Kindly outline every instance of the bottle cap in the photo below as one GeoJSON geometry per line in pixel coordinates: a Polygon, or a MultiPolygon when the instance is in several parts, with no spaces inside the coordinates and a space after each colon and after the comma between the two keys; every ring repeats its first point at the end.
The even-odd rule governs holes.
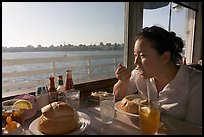
{"type": "Polygon", "coordinates": [[[66,72],[72,72],[72,70],[71,69],[67,69],[66,72]]]}
{"type": "Polygon", "coordinates": [[[58,78],[61,79],[62,79],[62,75],[59,75],[58,78]]]}

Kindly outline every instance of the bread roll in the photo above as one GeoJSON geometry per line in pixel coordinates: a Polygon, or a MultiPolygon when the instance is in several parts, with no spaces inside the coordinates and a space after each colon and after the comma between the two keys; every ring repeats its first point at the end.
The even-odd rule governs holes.
{"type": "Polygon", "coordinates": [[[126,96],[122,99],[120,107],[123,111],[134,114],[138,114],[139,106],[139,102],[141,99],[145,101],[147,100],[146,96],[139,94],[133,94],[126,96]]]}
{"type": "Polygon", "coordinates": [[[40,117],[39,122],[37,126],[37,129],[42,133],[48,135],[59,135],[66,134],[70,132],[75,130],[78,126],[79,119],[77,114],[76,110],[75,110],[67,104],[63,102],[54,102],[45,106],[41,109],[42,113],[42,114],[40,117]]]}

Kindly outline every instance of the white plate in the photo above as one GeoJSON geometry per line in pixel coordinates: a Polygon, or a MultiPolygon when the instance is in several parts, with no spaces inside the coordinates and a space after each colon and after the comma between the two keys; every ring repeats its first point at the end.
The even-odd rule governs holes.
{"type": "Polygon", "coordinates": [[[99,102],[99,98],[94,97],[90,96],[89,99],[91,101],[95,102],[99,102]]]}
{"type": "Polygon", "coordinates": [[[8,134],[4,132],[5,128],[2,128],[2,135],[26,135],[25,131],[26,130],[22,129],[23,131],[19,134],[13,133],[15,134],[8,134]]]}
{"type": "MultiPolygon", "coordinates": [[[[78,135],[84,131],[88,126],[90,123],[90,117],[86,114],[82,112],[77,111],[78,115],[79,115],[79,119],[80,123],[78,128],[74,131],[71,132],[65,135],[78,135]]],[[[39,118],[36,119],[30,124],[29,129],[31,133],[31,134],[38,135],[45,135],[39,131],[38,132],[37,125],[37,124],[39,120],[39,118]]]]}
{"type": "Polygon", "coordinates": [[[129,113],[125,111],[124,111],[120,108],[121,102],[122,101],[117,101],[119,102],[116,102],[114,106],[115,110],[117,110],[119,112],[129,116],[134,116],[138,117],[140,115],[137,114],[129,113]]]}

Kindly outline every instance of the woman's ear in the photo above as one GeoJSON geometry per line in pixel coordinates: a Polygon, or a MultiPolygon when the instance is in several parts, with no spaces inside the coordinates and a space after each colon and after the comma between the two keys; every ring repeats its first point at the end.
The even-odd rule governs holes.
{"type": "Polygon", "coordinates": [[[161,59],[162,64],[165,64],[169,62],[170,60],[170,55],[171,55],[170,51],[166,51],[162,54],[161,59]]]}

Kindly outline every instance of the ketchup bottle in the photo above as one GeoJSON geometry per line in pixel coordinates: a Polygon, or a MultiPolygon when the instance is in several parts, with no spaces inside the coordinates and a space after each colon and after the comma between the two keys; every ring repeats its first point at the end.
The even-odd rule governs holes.
{"type": "Polygon", "coordinates": [[[68,69],[66,72],[66,76],[65,87],[64,86],[65,92],[67,92],[72,89],[74,89],[74,86],[72,76],[72,70],[68,69]]]}

